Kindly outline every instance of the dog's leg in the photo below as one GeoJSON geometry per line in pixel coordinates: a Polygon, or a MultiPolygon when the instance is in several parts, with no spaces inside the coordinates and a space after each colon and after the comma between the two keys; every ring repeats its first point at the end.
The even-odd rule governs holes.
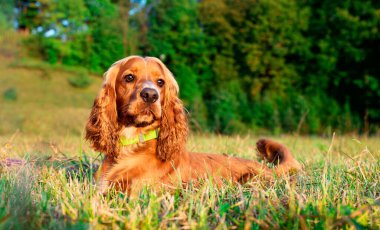
{"type": "Polygon", "coordinates": [[[108,189],[110,185],[110,183],[107,179],[107,174],[115,163],[114,159],[108,155],[106,155],[101,165],[98,170],[94,175],[95,183],[96,181],[97,191],[101,194],[106,194],[108,189]]]}

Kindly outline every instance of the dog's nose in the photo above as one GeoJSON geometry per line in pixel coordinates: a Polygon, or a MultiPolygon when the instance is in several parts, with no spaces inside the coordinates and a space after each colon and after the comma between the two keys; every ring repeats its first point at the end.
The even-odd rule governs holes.
{"type": "Polygon", "coordinates": [[[157,90],[156,90],[152,88],[144,88],[140,93],[141,98],[145,101],[143,102],[150,103],[154,103],[158,98],[158,94],[157,90]]]}

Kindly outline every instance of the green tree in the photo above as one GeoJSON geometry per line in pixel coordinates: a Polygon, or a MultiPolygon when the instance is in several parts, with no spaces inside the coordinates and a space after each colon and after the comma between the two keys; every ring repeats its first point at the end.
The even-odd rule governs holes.
{"type": "Polygon", "coordinates": [[[83,0],[78,1],[74,0],[61,1],[55,0],[42,0],[31,3],[29,2],[28,7],[33,6],[32,17],[29,12],[29,9],[22,11],[19,21],[22,22],[24,18],[29,22],[25,24],[25,27],[34,32],[27,43],[33,55],[40,55],[46,60],[52,63],[57,63],[57,62],[69,65],[83,65],[83,61],[88,54],[88,39],[87,35],[88,31],[85,21],[88,17],[89,13],[85,5],[83,0]]]}
{"type": "MultiPolygon", "coordinates": [[[[219,119],[225,120],[220,128],[222,132],[226,126],[226,121],[230,120],[263,125],[261,119],[269,118],[267,112],[272,111],[270,116],[276,116],[272,120],[278,120],[277,124],[268,125],[269,127],[280,126],[287,122],[284,117],[280,117],[276,102],[275,96],[286,97],[288,92],[295,89],[299,76],[294,65],[290,60],[295,53],[302,51],[307,43],[301,32],[307,29],[308,9],[300,9],[295,1],[284,1],[265,0],[261,1],[251,0],[231,1],[227,0],[219,1],[206,0],[201,2],[199,8],[202,24],[206,33],[210,38],[212,68],[215,76],[216,94],[229,85],[234,84],[235,92],[228,92],[235,95],[235,99],[229,102],[227,107],[236,115],[228,118],[228,113],[222,112],[219,119]],[[232,103],[235,100],[241,102],[237,104],[232,103]],[[257,106],[261,103],[267,104],[265,106],[257,106]],[[272,97],[270,104],[267,99],[272,97]],[[268,105],[272,110],[267,110],[268,105]]],[[[298,116],[294,120],[300,119],[302,113],[290,113],[298,116]]],[[[291,125],[294,130],[296,125],[291,125]]]]}
{"type": "MultiPolygon", "coordinates": [[[[241,122],[242,118],[241,111],[243,111],[246,104],[246,95],[241,86],[241,82],[239,78],[238,63],[235,59],[235,47],[237,42],[235,36],[238,33],[231,23],[231,19],[234,9],[230,8],[228,1],[212,1],[206,0],[201,2],[198,7],[200,20],[203,30],[207,37],[207,50],[209,53],[209,68],[212,72],[213,77],[208,80],[207,85],[207,90],[204,95],[204,100],[207,106],[209,115],[209,125],[211,129],[217,132],[228,133],[233,132],[236,127],[242,127],[241,122]]],[[[235,15],[242,19],[242,15],[235,15]]]]}
{"type": "Polygon", "coordinates": [[[10,0],[8,1],[1,1],[0,4],[0,29],[3,28],[7,28],[12,27],[12,23],[14,22],[15,18],[14,12],[13,14],[15,4],[14,0],[10,0]]]}
{"type": "Polygon", "coordinates": [[[89,66],[92,71],[99,73],[103,72],[115,61],[124,57],[125,53],[125,48],[123,44],[123,33],[120,33],[119,28],[119,15],[117,5],[113,4],[110,0],[100,0],[96,1],[92,0],[85,0],[88,9],[90,13],[90,16],[87,21],[87,24],[91,39],[91,45],[89,59],[89,66]]]}
{"type": "Polygon", "coordinates": [[[180,86],[180,92],[183,99],[193,117],[192,121],[197,121],[197,125],[204,126],[206,117],[206,112],[202,97],[207,88],[205,82],[210,78],[209,63],[207,55],[207,47],[204,35],[197,21],[197,1],[180,0],[176,1],[163,0],[154,2],[147,6],[144,13],[149,15],[148,21],[146,22],[148,26],[147,43],[142,49],[144,54],[162,58],[168,66],[173,72],[180,86]]]}
{"type": "Polygon", "coordinates": [[[34,28],[41,24],[41,20],[39,16],[40,12],[42,8],[41,4],[36,0],[18,0],[15,5],[19,12],[18,19],[18,28],[20,31],[24,31],[28,33],[34,28]]]}
{"type": "Polygon", "coordinates": [[[342,109],[347,102],[351,105],[350,108],[354,114],[359,114],[362,119],[363,129],[365,132],[369,131],[368,123],[379,124],[380,120],[379,102],[380,92],[380,67],[377,56],[380,50],[380,6],[379,2],[367,0],[365,1],[340,1],[336,2],[328,1],[312,1],[302,2],[305,7],[310,7],[312,14],[310,18],[310,25],[305,35],[311,45],[309,54],[299,55],[305,62],[299,72],[305,76],[303,83],[309,94],[315,94],[316,91],[320,91],[337,101],[342,109]]]}

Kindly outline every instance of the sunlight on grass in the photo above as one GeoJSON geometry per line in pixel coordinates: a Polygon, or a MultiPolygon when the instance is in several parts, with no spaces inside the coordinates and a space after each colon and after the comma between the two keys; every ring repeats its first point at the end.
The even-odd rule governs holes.
{"type": "MultiPolygon", "coordinates": [[[[129,198],[124,194],[113,191],[103,197],[96,193],[92,177],[100,161],[98,154],[90,150],[78,137],[44,144],[40,139],[19,134],[12,139],[5,137],[0,138],[1,149],[0,200],[0,228],[7,228],[72,228],[85,228],[97,226],[138,229],[143,228],[244,228],[338,228],[350,226],[354,228],[380,228],[380,222],[380,174],[380,144],[376,138],[363,138],[335,137],[334,141],[327,139],[285,136],[276,138],[289,147],[304,165],[306,171],[292,179],[278,179],[273,185],[266,185],[254,180],[244,185],[231,184],[227,181],[223,187],[215,187],[210,180],[205,180],[200,187],[177,188],[173,191],[153,191],[149,188],[143,189],[138,196],[129,198]],[[11,157],[24,159],[24,161],[6,165],[4,160],[11,157]],[[83,151],[77,148],[83,145],[83,151]]],[[[195,135],[190,137],[188,148],[193,151],[226,153],[255,159],[254,143],[259,138],[250,136],[238,137],[230,137],[210,135],[195,135]]]]}
{"type": "Polygon", "coordinates": [[[14,92],[13,100],[7,100],[6,95],[0,95],[0,120],[4,121],[0,127],[0,135],[9,135],[18,130],[28,134],[32,134],[45,137],[72,135],[80,136],[94,99],[101,84],[102,79],[101,76],[92,76],[91,80],[93,84],[86,88],[76,88],[71,86],[68,79],[79,74],[72,69],[68,69],[66,72],[51,66],[38,62],[41,66],[42,71],[37,68],[30,69],[17,65],[18,61],[11,60],[0,56],[0,69],[2,77],[0,79],[0,93],[9,92],[14,92]]]}

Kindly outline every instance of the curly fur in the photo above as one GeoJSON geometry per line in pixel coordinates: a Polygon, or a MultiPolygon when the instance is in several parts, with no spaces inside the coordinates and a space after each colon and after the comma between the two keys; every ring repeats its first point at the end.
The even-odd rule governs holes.
{"type": "Polygon", "coordinates": [[[86,139],[90,141],[94,149],[103,153],[113,155],[117,154],[118,150],[118,146],[117,142],[119,138],[119,135],[117,135],[118,125],[117,120],[115,100],[114,90],[110,85],[106,84],[103,87],[98,97],[95,101],[91,112],[89,120],[86,127],[86,139]]]}
{"type": "Polygon", "coordinates": [[[173,157],[181,157],[178,155],[185,151],[184,147],[186,142],[188,131],[187,119],[180,100],[176,98],[175,100],[165,102],[163,109],[161,124],[160,129],[160,134],[158,138],[157,145],[157,156],[159,159],[164,161],[173,159],[173,157]]]}

